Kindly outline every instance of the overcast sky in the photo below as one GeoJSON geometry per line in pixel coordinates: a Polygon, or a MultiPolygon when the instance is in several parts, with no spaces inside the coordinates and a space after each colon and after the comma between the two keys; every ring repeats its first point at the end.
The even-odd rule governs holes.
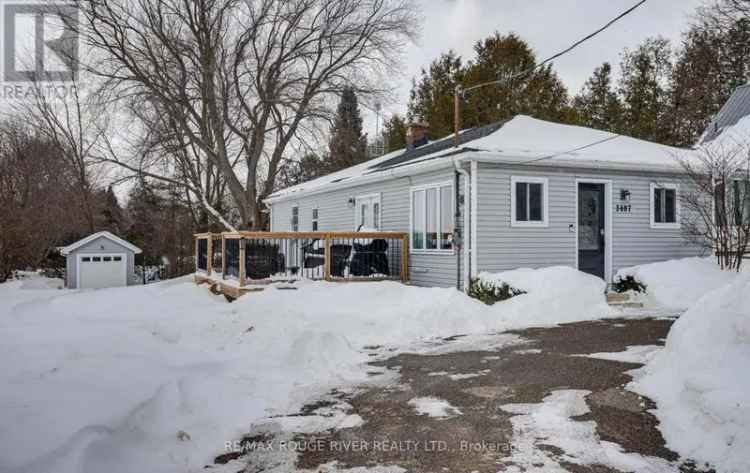
{"type": "MultiPolygon", "coordinates": [[[[419,0],[422,5],[423,22],[420,43],[409,47],[403,76],[395,78],[397,88],[396,104],[385,107],[383,116],[395,112],[405,113],[411,80],[416,75],[442,52],[452,49],[466,59],[472,57],[472,47],[475,42],[497,31],[501,34],[515,32],[530,44],[539,59],[548,57],[595,30],[634,4],[637,0],[419,0]]],[[[623,48],[636,46],[647,37],[661,35],[679,43],[680,34],[687,26],[696,7],[703,4],[703,0],[648,0],[645,4],[596,37],[556,61],[554,67],[572,95],[577,93],[594,68],[605,61],[618,65],[623,48]]],[[[372,135],[375,130],[374,113],[364,111],[366,131],[372,135]]]]}

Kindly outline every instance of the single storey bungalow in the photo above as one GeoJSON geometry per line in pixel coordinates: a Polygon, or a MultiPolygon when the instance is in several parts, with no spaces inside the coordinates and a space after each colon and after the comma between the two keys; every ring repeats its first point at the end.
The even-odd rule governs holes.
{"type": "Polygon", "coordinates": [[[678,159],[689,151],[594,129],[548,122],[520,115],[506,121],[462,132],[457,147],[451,137],[424,143],[425,124],[411,130],[411,146],[354,166],[274,193],[265,201],[270,209],[271,231],[353,231],[362,227],[409,233],[410,251],[409,269],[412,283],[420,285],[465,287],[472,276],[484,271],[494,272],[522,267],[570,266],[611,281],[618,268],[701,254],[701,246],[687,243],[681,231],[680,191],[684,185],[678,159]]]}

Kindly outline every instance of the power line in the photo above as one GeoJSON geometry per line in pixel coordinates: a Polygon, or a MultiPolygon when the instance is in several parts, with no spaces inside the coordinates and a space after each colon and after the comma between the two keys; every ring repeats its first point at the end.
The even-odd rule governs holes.
{"type": "Polygon", "coordinates": [[[545,59],[539,63],[523,71],[517,73],[505,78],[479,84],[463,89],[463,92],[465,92],[482,87],[507,81],[514,79],[532,72],[542,67],[548,63],[570,52],[585,42],[591,39],[604,31],[618,21],[634,11],[649,0],[641,0],[615,17],[604,25],[593,32],[575,42],[565,49],[545,59]]]}
{"type": "Polygon", "coordinates": [[[541,161],[553,158],[562,155],[572,153],[586,149],[621,137],[623,135],[616,134],[603,139],[602,139],[571,149],[564,151],[557,152],[549,155],[525,161],[516,164],[527,164],[541,161]]]}

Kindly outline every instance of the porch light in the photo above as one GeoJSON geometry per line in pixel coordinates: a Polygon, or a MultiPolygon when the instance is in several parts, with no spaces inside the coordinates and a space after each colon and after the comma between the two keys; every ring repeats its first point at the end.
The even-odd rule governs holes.
{"type": "Polygon", "coordinates": [[[625,202],[629,202],[631,198],[631,191],[627,189],[621,189],[620,192],[620,200],[625,202]]]}

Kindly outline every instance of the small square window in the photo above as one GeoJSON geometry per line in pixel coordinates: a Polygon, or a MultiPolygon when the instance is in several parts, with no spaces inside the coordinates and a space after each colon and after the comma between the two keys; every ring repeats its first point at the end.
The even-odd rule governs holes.
{"type": "Polygon", "coordinates": [[[89,257],[82,257],[81,261],[84,262],[90,262],[91,260],[91,258],[89,257]]]}
{"type": "Polygon", "coordinates": [[[106,257],[103,257],[103,261],[106,262],[110,262],[112,261],[112,257],[108,256],[104,256],[106,257]]]}
{"type": "Polygon", "coordinates": [[[525,177],[517,177],[515,176],[511,178],[511,226],[537,226],[546,227],[548,224],[548,193],[547,189],[549,181],[545,178],[525,177]]]}
{"type": "Polygon", "coordinates": [[[95,262],[101,262],[101,257],[92,257],[92,261],[95,262]]]}
{"type": "Polygon", "coordinates": [[[114,261],[118,262],[122,260],[122,257],[118,256],[114,256],[116,257],[113,257],[113,261],[114,261]]]}

